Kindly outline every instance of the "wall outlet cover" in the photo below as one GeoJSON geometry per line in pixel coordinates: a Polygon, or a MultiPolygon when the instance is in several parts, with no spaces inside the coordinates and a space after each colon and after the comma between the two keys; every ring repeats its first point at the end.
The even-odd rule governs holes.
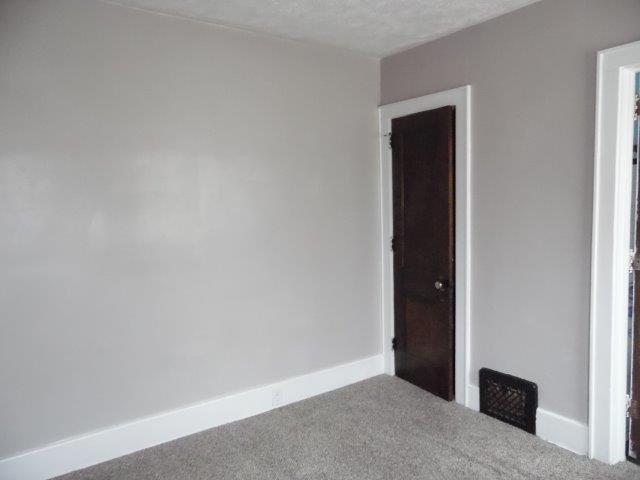
{"type": "Polygon", "coordinates": [[[283,405],[283,393],[282,389],[274,389],[272,393],[272,405],[275,409],[275,407],[279,407],[283,405]]]}

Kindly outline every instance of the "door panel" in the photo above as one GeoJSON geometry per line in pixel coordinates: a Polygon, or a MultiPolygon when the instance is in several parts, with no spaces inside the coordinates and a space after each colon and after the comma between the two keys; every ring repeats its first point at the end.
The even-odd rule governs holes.
{"type": "MultiPolygon", "coordinates": [[[[634,124],[635,136],[633,150],[633,167],[635,171],[634,206],[632,214],[634,213],[635,231],[631,241],[635,240],[633,245],[635,252],[632,275],[633,301],[632,315],[630,319],[632,323],[630,329],[631,333],[629,338],[631,351],[630,360],[630,385],[629,391],[631,400],[628,412],[628,431],[627,456],[629,460],[640,463],[640,214],[640,190],[638,168],[639,159],[638,150],[640,143],[640,117],[636,117],[634,124]]],[[[640,113],[640,73],[636,78],[636,112],[640,113]]]]}
{"type": "Polygon", "coordinates": [[[629,339],[631,343],[630,370],[630,397],[631,399],[628,411],[628,431],[627,454],[628,459],[636,462],[640,462],[640,320],[640,217],[638,214],[640,204],[636,203],[635,234],[635,254],[633,264],[633,304],[632,315],[630,319],[632,323],[631,328],[631,333],[629,339]]]}
{"type": "MultiPolygon", "coordinates": [[[[632,296],[630,298],[633,306],[629,320],[629,356],[630,362],[629,367],[629,386],[628,390],[631,400],[628,411],[627,422],[627,458],[640,464],[640,214],[639,157],[638,151],[640,144],[640,117],[638,114],[634,121],[634,127],[633,160],[632,164],[634,183],[632,203],[632,217],[635,227],[632,232],[631,246],[635,252],[632,268],[631,285],[632,296]]],[[[636,77],[635,111],[640,115],[640,72],[636,77]]]]}
{"type": "MultiPolygon", "coordinates": [[[[634,268],[634,302],[633,315],[631,369],[631,400],[628,412],[629,428],[628,448],[627,455],[630,460],[640,463],[640,319],[640,271],[634,268]]],[[[640,242],[638,236],[640,233],[640,228],[639,220],[636,220],[636,257],[640,251],[640,242]]],[[[635,261],[636,266],[640,262],[635,261]]]]}
{"type": "Polygon", "coordinates": [[[454,124],[455,108],[449,106],[392,120],[393,179],[395,353],[396,375],[447,400],[454,398],[454,227],[454,124]]]}

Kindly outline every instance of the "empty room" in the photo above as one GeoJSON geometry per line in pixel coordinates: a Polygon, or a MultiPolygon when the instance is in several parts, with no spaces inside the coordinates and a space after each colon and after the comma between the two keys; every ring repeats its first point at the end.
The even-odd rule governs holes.
{"type": "Polygon", "coordinates": [[[640,0],[0,0],[0,480],[396,480],[640,480],[640,0]]]}

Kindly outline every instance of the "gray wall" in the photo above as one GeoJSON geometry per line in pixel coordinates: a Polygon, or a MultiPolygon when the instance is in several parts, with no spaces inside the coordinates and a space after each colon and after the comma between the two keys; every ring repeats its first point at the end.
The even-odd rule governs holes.
{"type": "Polygon", "coordinates": [[[379,61],[329,48],[308,46],[85,0],[0,1],[0,448],[0,458],[66,437],[225,394],[379,353],[379,236],[377,122],[379,61]]]}
{"type": "Polygon", "coordinates": [[[640,39],[640,0],[545,0],[518,11],[436,41],[384,59],[381,65],[381,103],[389,103],[467,84],[473,85],[473,217],[472,354],[473,382],[477,384],[477,369],[488,366],[539,382],[541,407],[581,421],[587,421],[588,387],[589,300],[596,54],[599,50],[640,39]]]}

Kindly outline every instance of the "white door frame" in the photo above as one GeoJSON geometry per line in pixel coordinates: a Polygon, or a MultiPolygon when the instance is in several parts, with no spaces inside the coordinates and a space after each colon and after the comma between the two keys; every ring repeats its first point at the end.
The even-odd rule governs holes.
{"type": "Polygon", "coordinates": [[[589,456],[612,465],[625,459],[625,429],[627,354],[627,325],[632,156],[634,75],[640,68],[640,41],[603,51],[598,54],[598,76],[596,122],[591,289],[589,425],[589,456]]]}
{"type": "Polygon", "coordinates": [[[455,398],[457,403],[468,406],[469,367],[470,361],[470,290],[471,232],[470,228],[471,210],[470,180],[471,176],[471,86],[466,86],[379,107],[380,132],[381,136],[380,153],[382,244],[382,349],[385,361],[385,373],[395,375],[394,355],[391,344],[394,333],[393,257],[390,243],[393,230],[391,153],[388,136],[391,131],[391,119],[450,105],[456,107],[455,212],[455,326],[456,330],[455,349],[455,398]]]}

